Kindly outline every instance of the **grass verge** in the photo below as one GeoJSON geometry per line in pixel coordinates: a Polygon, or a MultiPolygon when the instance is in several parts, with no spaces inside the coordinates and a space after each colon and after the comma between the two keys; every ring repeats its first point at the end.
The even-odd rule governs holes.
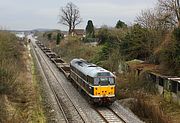
{"type": "Polygon", "coordinates": [[[130,105],[129,108],[141,119],[147,123],[179,123],[180,119],[180,106],[179,106],[176,104],[165,101],[163,97],[157,93],[157,89],[155,85],[155,84],[144,79],[144,77],[140,78],[134,73],[132,72],[121,75],[120,74],[117,78],[117,98],[121,100],[121,99],[125,99],[132,98],[134,99],[133,103],[126,100],[126,102],[121,101],[123,104],[130,105]]]}

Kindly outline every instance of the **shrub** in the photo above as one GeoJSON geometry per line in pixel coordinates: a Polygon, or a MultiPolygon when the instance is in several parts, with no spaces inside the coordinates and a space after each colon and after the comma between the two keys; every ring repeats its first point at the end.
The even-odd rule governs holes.
{"type": "Polygon", "coordinates": [[[72,60],[74,58],[83,58],[83,59],[91,61],[91,60],[95,55],[99,49],[101,47],[99,46],[93,46],[87,45],[80,41],[79,37],[70,37],[72,36],[68,37],[66,40],[62,40],[60,43],[60,46],[55,47],[53,50],[57,53],[58,53],[58,55],[62,57],[68,62],[72,60]]]}
{"type": "Polygon", "coordinates": [[[13,93],[11,92],[14,86],[14,82],[15,82],[19,71],[22,70],[22,66],[23,64],[21,60],[20,61],[22,54],[21,56],[20,50],[22,50],[22,48],[21,46],[16,39],[16,37],[12,34],[5,32],[0,32],[0,53],[1,51],[0,60],[0,93],[2,94],[6,94],[13,93]]]}

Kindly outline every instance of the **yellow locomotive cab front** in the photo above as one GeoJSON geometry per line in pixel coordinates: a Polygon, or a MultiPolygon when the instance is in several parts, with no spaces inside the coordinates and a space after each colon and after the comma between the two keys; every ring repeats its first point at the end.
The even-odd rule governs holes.
{"type": "Polygon", "coordinates": [[[94,89],[94,96],[99,97],[110,97],[115,96],[115,86],[113,85],[109,85],[111,86],[95,86],[94,89]]]}

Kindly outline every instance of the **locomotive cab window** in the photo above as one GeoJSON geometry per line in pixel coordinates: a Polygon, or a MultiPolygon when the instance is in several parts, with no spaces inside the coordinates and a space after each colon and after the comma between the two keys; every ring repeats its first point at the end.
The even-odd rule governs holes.
{"type": "Polygon", "coordinates": [[[99,85],[99,78],[94,78],[94,85],[99,85]]]}
{"type": "Polygon", "coordinates": [[[108,85],[109,83],[109,82],[108,78],[106,78],[102,77],[104,78],[99,78],[99,81],[100,85],[104,86],[102,85],[108,85]]]}
{"type": "Polygon", "coordinates": [[[87,77],[87,82],[91,84],[92,86],[94,83],[94,81],[92,77],[88,76],[87,77]]]}
{"type": "Polygon", "coordinates": [[[109,78],[109,81],[110,85],[114,84],[114,78],[109,78]]]}

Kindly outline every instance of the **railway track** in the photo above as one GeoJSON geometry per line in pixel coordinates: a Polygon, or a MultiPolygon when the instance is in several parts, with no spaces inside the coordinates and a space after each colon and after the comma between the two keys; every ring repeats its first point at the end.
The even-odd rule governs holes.
{"type": "Polygon", "coordinates": [[[101,107],[99,108],[94,109],[97,111],[97,112],[101,117],[105,123],[127,123],[119,116],[111,109],[107,107],[101,107]]]}
{"type": "MultiPolygon", "coordinates": [[[[112,110],[109,108],[105,108],[106,107],[102,108],[99,108],[95,109],[97,113],[98,113],[101,118],[103,122],[109,123],[113,122],[114,123],[125,123],[125,121],[120,117],[112,110]]],[[[48,63],[44,58],[42,54],[38,51],[41,56],[43,57],[44,61],[46,61],[46,63],[49,68],[54,75],[59,84],[62,86],[60,82],[59,83],[58,79],[55,74],[53,70],[50,66],[49,64],[48,66],[48,63]]],[[[67,95],[70,100],[70,96],[67,94],[66,90],[63,89],[67,95]]],[[[60,70],[64,73],[64,74],[67,78],[65,71],[60,70]]],[[[63,63],[64,62],[60,63],[60,67],[62,63],[63,64],[65,63],[63,63]]],[[[76,110],[78,110],[77,107],[76,110]]],[[[72,100],[71,102],[73,103],[72,100]]],[[[58,64],[57,66],[59,66],[58,64]]]]}
{"type": "MultiPolygon", "coordinates": [[[[66,116],[65,112],[62,107],[63,107],[60,102],[59,100],[60,100],[58,97],[58,95],[51,85],[51,84],[48,83],[49,86],[54,96],[58,106],[63,116],[64,121],[67,123],[69,123],[68,118],[66,116]]],[[[41,63],[42,62],[39,62],[39,66],[41,67],[43,73],[42,73],[44,76],[46,80],[47,82],[48,80],[48,79],[47,75],[46,75],[41,63]]],[[[33,46],[31,46],[33,49],[33,51],[35,55],[36,59],[38,59],[37,54],[36,56],[35,50],[33,46]]]]}
{"type": "MultiPolygon", "coordinates": [[[[59,101],[57,94],[52,87],[48,82],[48,77],[47,77],[43,68],[41,62],[38,61],[38,62],[38,64],[41,70],[42,74],[43,75],[45,80],[47,83],[47,84],[50,88],[52,92],[58,106],[58,107],[61,112],[63,116],[63,121],[67,123],[69,122],[62,107],[61,103],[59,101]]],[[[35,50],[33,46],[31,44],[32,50],[33,48],[34,57],[38,60],[38,58],[37,53],[36,55],[35,50]]]]}
{"type": "MultiPolygon", "coordinates": [[[[55,73],[48,62],[47,63],[47,59],[44,57],[46,57],[41,50],[40,52],[39,49],[34,49],[38,55],[41,59],[42,60],[43,60],[49,70],[52,74],[54,78],[58,83],[61,87],[61,91],[62,89],[67,98],[66,99],[64,103],[63,104],[62,100],[57,92],[57,89],[56,91],[51,83],[49,83],[49,87],[50,87],[54,95],[57,102],[58,106],[62,113],[66,123],[75,122],[77,121],[73,121],[72,118],[71,114],[67,111],[71,111],[72,113],[72,110],[67,110],[67,108],[66,108],[67,106],[65,106],[67,103],[68,107],[69,109],[70,107],[74,110],[75,109],[76,111],[74,112],[77,112],[78,116],[74,116],[78,119],[78,122],[87,122],[89,121],[85,120],[87,118],[84,118],[81,114],[79,110],[75,105],[66,91],[61,84],[60,80],[57,77],[55,73]]],[[[46,78],[48,78],[48,77],[45,73],[46,78]]],[[[32,47],[34,48],[33,45],[32,47]]],[[[45,71],[44,69],[43,71],[45,71]]],[[[42,64],[41,65],[42,67],[42,64]]]]}
{"type": "MultiPolygon", "coordinates": [[[[69,85],[67,88],[67,82],[65,85],[64,77],[68,78],[69,76],[70,67],[69,64],[65,63],[63,59],[62,59],[53,52],[49,48],[45,47],[42,43],[38,43],[38,45],[35,44],[36,49],[36,52],[40,58],[39,59],[43,61],[43,64],[45,64],[45,68],[49,70],[53,77],[56,82],[50,83],[49,84],[58,103],[59,109],[62,110],[63,115],[65,120],[65,122],[92,122],[92,123],[96,122],[115,123],[139,123],[140,121],[135,118],[136,119],[129,117],[127,120],[127,114],[125,115],[123,110],[123,112],[119,114],[119,111],[116,110],[111,107],[99,107],[89,106],[91,107],[85,106],[87,107],[85,109],[88,107],[89,108],[89,110],[87,109],[87,110],[81,109],[83,108],[76,104],[78,103],[72,99],[77,96],[71,93],[71,89],[69,89],[69,85]],[[87,112],[91,111],[92,114],[93,112],[93,114],[92,118],[87,112]],[[59,71],[61,71],[64,75],[65,76],[61,76],[60,75],[59,71]],[[75,112],[76,116],[72,116],[72,112],[75,112]],[[64,92],[60,94],[59,91],[63,90],[62,91],[64,92]],[[72,117],[75,117],[75,120],[72,120],[72,117]],[[54,64],[51,63],[53,62],[54,64]]],[[[48,73],[46,73],[47,79],[48,77],[48,73]]]]}

